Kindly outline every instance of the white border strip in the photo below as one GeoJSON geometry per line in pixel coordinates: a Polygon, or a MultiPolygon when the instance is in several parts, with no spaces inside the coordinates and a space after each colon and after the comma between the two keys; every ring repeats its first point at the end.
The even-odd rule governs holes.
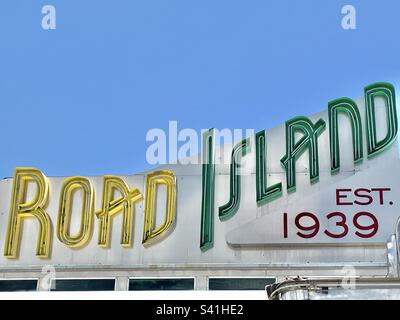
{"type": "Polygon", "coordinates": [[[262,291],[177,291],[111,291],[103,292],[99,291],[95,292],[39,292],[22,292],[0,293],[0,300],[159,300],[168,305],[168,300],[267,300],[265,291],[261,290],[262,291]]]}

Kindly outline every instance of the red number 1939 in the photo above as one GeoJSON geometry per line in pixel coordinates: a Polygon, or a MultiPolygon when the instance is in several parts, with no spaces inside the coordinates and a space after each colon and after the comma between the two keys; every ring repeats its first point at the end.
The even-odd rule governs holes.
{"type": "MultiPolygon", "coordinates": [[[[301,238],[307,239],[315,237],[320,231],[320,221],[317,216],[309,212],[303,212],[296,215],[294,220],[294,224],[297,230],[296,235],[301,238]]],[[[361,238],[371,238],[377,233],[379,226],[378,220],[372,213],[366,212],[359,212],[353,216],[351,224],[356,228],[355,235],[361,238]],[[361,219],[369,221],[371,222],[367,224],[361,224],[361,219]]],[[[341,212],[333,212],[326,215],[326,220],[334,222],[336,227],[336,231],[332,232],[328,230],[323,230],[324,234],[331,238],[339,239],[340,238],[344,238],[349,232],[349,226],[346,215],[341,212]]],[[[287,213],[283,213],[283,228],[284,238],[288,238],[288,217],[287,213]]]]}

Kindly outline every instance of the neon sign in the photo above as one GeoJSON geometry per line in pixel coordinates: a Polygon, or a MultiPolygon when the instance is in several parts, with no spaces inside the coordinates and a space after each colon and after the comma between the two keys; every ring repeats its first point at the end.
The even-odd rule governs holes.
{"type": "MultiPolygon", "coordinates": [[[[174,230],[177,218],[177,177],[171,170],[157,170],[146,175],[144,193],[136,186],[129,186],[122,178],[114,176],[103,176],[101,202],[99,209],[95,207],[96,192],[91,180],[84,177],[71,177],[64,180],[59,195],[57,220],[54,228],[47,208],[51,193],[51,186],[48,178],[39,169],[29,168],[17,168],[14,175],[4,249],[4,256],[10,259],[17,259],[19,255],[24,219],[33,217],[39,223],[36,248],[36,257],[45,259],[50,258],[55,234],[57,240],[66,247],[72,249],[82,249],[90,243],[95,227],[98,231],[97,246],[101,248],[111,248],[112,222],[117,215],[122,215],[119,245],[123,248],[131,248],[133,244],[133,235],[135,212],[140,203],[144,204],[142,243],[144,248],[163,239],[174,230]],[[78,192],[82,197],[78,232],[72,233],[71,225],[73,208],[78,192]],[[158,189],[165,188],[164,220],[157,224],[156,218],[158,189]],[[35,184],[36,192],[32,199],[28,199],[28,184],[35,184]]],[[[309,157],[308,169],[310,184],[319,182],[320,171],[318,139],[325,130],[329,132],[330,175],[338,175],[341,168],[339,134],[339,115],[346,115],[351,127],[354,166],[359,164],[366,158],[375,157],[388,148],[396,139],[398,128],[394,87],[387,83],[376,83],[365,88],[365,134],[363,130],[362,118],[357,103],[347,97],[331,101],[328,105],[328,123],[321,118],[314,122],[306,117],[296,117],[287,121],[285,125],[285,152],[280,160],[280,165],[284,171],[285,181],[270,183],[267,172],[271,165],[267,160],[267,132],[263,130],[255,134],[254,145],[248,137],[232,147],[229,171],[229,199],[217,207],[220,222],[228,221],[237,214],[243,196],[240,169],[241,159],[253,153],[255,157],[255,187],[254,202],[260,207],[282,197],[285,185],[288,194],[295,194],[298,183],[296,179],[296,163],[301,155],[308,153],[309,157]],[[386,112],[386,134],[378,139],[375,107],[377,98],[383,99],[386,112]],[[362,148],[364,136],[367,149],[362,148]]],[[[201,189],[200,227],[200,250],[206,251],[214,246],[214,215],[216,207],[215,194],[222,191],[216,190],[216,182],[215,141],[214,130],[210,129],[203,134],[203,140],[201,189]]],[[[296,226],[301,237],[309,238],[310,234],[302,232],[312,230],[311,235],[320,232],[320,219],[311,213],[306,214],[302,212],[294,217],[296,226]],[[311,219],[314,223],[310,227],[303,224],[303,219],[311,219]]],[[[364,213],[356,216],[350,224],[360,229],[359,237],[375,235],[379,223],[370,215],[364,213]],[[362,233],[363,227],[360,221],[365,218],[371,218],[370,233],[362,233]]],[[[348,231],[348,224],[338,212],[328,214],[324,219],[343,219],[335,224],[343,229],[341,233],[334,233],[328,230],[322,231],[334,238],[346,235],[348,231]]],[[[291,234],[287,224],[288,217],[283,214],[283,234],[287,236],[291,234]]],[[[356,197],[367,198],[360,187],[355,192],[356,197]]],[[[338,198],[340,200],[344,191],[340,191],[338,198]]],[[[196,191],[192,196],[200,196],[196,191]]]]}
{"type": "MultiPolygon", "coordinates": [[[[372,158],[388,148],[396,139],[398,127],[394,87],[388,83],[376,83],[365,87],[366,126],[367,157],[372,158]],[[375,101],[378,97],[385,99],[387,132],[384,138],[378,141],[375,114],[375,101]]],[[[318,138],[326,128],[325,120],[320,119],[314,123],[306,117],[296,117],[286,122],[286,153],[280,161],[286,173],[286,184],[288,193],[296,192],[296,159],[307,151],[309,155],[309,167],[310,183],[316,183],[319,179],[319,169],[318,138]],[[296,142],[296,133],[302,134],[301,138],[296,142]]],[[[337,174],[340,170],[340,160],[338,130],[338,113],[342,113],[347,116],[351,124],[352,130],[353,152],[354,164],[358,164],[363,161],[362,130],[361,116],[356,102],[348,98],[342,98],[329,103],[328,107],[329,123],[331,174],[337,174]]],[[[204,141],[207,163],[203,165],[203,198],[200,246],[202,250],[207,250],[213,246],[213,230],[212,223],[214,215],[214,193],[215,173],[213,156],[215,147],[212,130],[204,135],[204,141]]],[[[266,159],[266,131],[257,132],[255,137],[256,151],[256,199],[258,207],[278,198],[282,195],[282,183],[278,183],[271,186],[267,183],[266,169],[268,165],[266,159]]],[[[237,173],[238,164],[237,159],[238,154],[245,156],[248,152],[248,140],[243,140],[233,148],[230,172],[230,199],[228,204],[219,207],[219,219],[224,221],[232,217],[240,205],[241,188],[240,183],[240,177],[237,173]]]]}

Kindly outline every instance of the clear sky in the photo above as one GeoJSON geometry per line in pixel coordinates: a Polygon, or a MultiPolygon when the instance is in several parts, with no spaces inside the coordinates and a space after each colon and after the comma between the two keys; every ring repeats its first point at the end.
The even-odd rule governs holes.
{"type": "Polygon", "coordinates": [[[329,0],[159,0],[0,0],[0,177],[11,176],[16,166],[31,166],[39,168],[48,176],[79,175],[130,174],[151,168],[146,162],[145,151],[149,143],[144,140],[150,128],[168,128],[168,120],[177,120],[179,128],[253,128],[257,130],[272,127],[298,115],[308,115],[326,108],[329,100],[344,96],[362,98],[364,86],[377,81],[387,81],[397,84],[400,76],[400,0],[339,1],[329,0]],[[346,4],[354,5],[357,11],[357,30],[344,30],[341,26],[341,8],[346,4]],[[43,30],[41,9],[45,4],[56,6],[57,30],[43,30]]]}

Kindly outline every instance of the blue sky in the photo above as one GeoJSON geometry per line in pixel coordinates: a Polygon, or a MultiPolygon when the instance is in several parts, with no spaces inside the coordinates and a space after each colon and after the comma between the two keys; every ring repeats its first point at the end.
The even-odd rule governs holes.
{"type": "Polygon", "coordinates": [[[168,120],[177,120],[180,129],[185,128],[270,128],[298,115],[307,115],[325,109],[329,100],[344,96],[362,98],[364,85],[378,81],[387,81],[397,84],[400,76],[399,1],[273,0],[124,0],[46,0],[1,0],[0,5],[0,177],[11,176],[16,166],[35,166],[49,176],[77,175],[130,174],[148,169],[144,153],[149,143],[144,140],[150,128],[168,128],[168,120]],[[41,27],[41,7],[47,4],[54,5],[57,11],[57,29],[45,31],[41,27]],[[341,29],[341,7],[346,4],[354,5],[357,11],[357,30],[341,29]]]}

